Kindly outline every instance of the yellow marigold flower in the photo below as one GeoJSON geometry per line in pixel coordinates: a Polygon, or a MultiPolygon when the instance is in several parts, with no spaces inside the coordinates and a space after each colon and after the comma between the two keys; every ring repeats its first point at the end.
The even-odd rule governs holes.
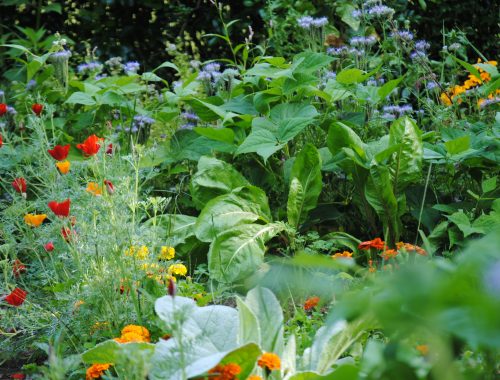
{"type": "Polygon", "coordinates": [[[148,247],[143,245],[143,246],[140,247],[136,253],[136,257],[141,260],[146,259],[149,253],[149,251],[148,247]]]}
{"type": "Polygon", "coordinates": [[[234,363],[229,363],[224,365],[219,364],[207,372],[210,374],[214,374],[216,376],[210,376],[210,380],[235,380],[237,375],[241,372],[241,368],[238,364],[234,363]]]}
{"type": "Polygon", "coordinates": [[[448,94],[443,92],[440,96],[440,99],[443,104],[447,106],[451,106],[452,105],[451,98],[448,94]]]}
{"type": "Polygon", "coordinates": [[[24,216],[24,220],[26,224],[32,227],[36,227],[40,226],[47,217],[47,215],[45,214],[27,214],[24,216]]]}
{"type": "Polygon", "coordinates": [[[257,375],[252,375],[248,377],[247,380],[262,380],[262,377],[257,375]]]}
{"type": "Polygon", "coordinates": [[[102,194],[102,187],[98,185],[98,184],[94,182],[89,182],[86,191],[96,196],[101,196],[102,194]]]}
{"type": "Polygon", "coordinates": [[[279,356],[274,353],[264,353],[259,359],[257,363],[259,367],[270,370],[271,371],[275,370],[279,370],[281,367],[281,361],[279,357],[279,356]]]}
{"type": "Polygon", "coordinates": [[[173,264],[169,266],[168,270],[168,274],[170,275],[174,275],[185,276],[187,273],[187,269],[185,265],[178,263],[180,264],[173,264]]]}
{"type": "Polygon", "coordinates": [[[86,370],[86,380],[99,379],[103,373],[107,370],[108,370],[111,365],[111,364],[107,363],[109,364],[94,364],[86,370]]]}
{"type": "Polygon", "coordinates": [[[170,260],[174,258],[175,254],[175,249],[172,247],[166,246],[162,246],[161,249],[159,259],[162,260],[170,260]]]}
{"type": "Polygon", "coordinates": [[[342,258],[352,258],[352,252],[344,251],[342,253],[338,252],[331,256],[333,259],[342,258]]]}
{"type": "Polygon", "coordinates": [[[56,164],[55,164],[60,173],[63,174],[63,175],[68,173],[70,169],[70,162],[67,160],[60,162],[56,162],[56,164]]]}

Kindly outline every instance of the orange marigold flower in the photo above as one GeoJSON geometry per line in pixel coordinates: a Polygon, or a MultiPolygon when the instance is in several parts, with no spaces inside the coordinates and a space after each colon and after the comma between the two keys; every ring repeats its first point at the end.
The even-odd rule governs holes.
{"type": "Polygon", "coordinates": [[[375,238],[375,239],[368,241],[363,242],[358,245],[358,248],[362,250],[367,250],[371,248],[377,249],[380,250],[384,249],[385,243],[379,238],[375,238]]]}
{"type": "Polygon", "coordinates": [[[262,377],[257,375],[252,375],[248,377],[247,380],[262,380],[262,377]]]}
{"type": "Polygon", "coordinates": [[[119,343],[140,342],[150,342],[150,334],[148,330],[144,327],[136,325],[128,325],[122,329],[120,338],[113,339],[119,343]]]}
{"type": "Polygon", "coordinates": [[[259,359],[257,363],[259,367],[270,370],[271,371],[275,370],[279,370],[281,367],[281,361],[279,357],[279,356],[274,353],[264,353],[259,359]]]}
{"type": "Polygon", "coordinates": [[[63,175],[68,173],[70,169],[70,161],[66,160],[61,162],[56,162],[56,164],[55,164],[59,172],[63,175]]]}
{"type": "Polygon", "coordinates": [[[344,251],[342,253],[338,252],[331,256],[333,259],[344,258],[352,258],[352,252],[344,251]]]}
{"type": "Polygon", "coordinates": [[[304,310],[308,311],[317,306],[320,300],[320,298],[316,296],[315,296],[306,300],[303,306],[304,310]]]}
{"type": "Polygon", "coordinates": [[[40,226],[47,217],[47,215],[45,214],[28,214],[24,216],[25,223],[28,225],[32,227],[36,227],[40,226]]]}
{"type": "Polygon", "coordinates": [[[382,253],[382,256],[384,260],[388,260],[398,255],[399,252],[397,250],[393,249],[388,249],[382,253]]]}
{"type": "Polygon", "coordinates": [[[108,370],[111,365],[111,364],[107,363],[109,364],[94,364],[86,370],[86,380],[99,379],[103,373],[107,370],[108,370]]]}
{"type": "Polygon", "coordinates": [[[403,249],[407,252],[415,252],[419,254],[420,255],[426,256],[427,254],[427,252],[422,248],[416,245],[413,245],[409,243],[399,242],[396,245],[397,249],[399,250],[403,249]]]}
{"type": "Polygon", "coordinates": [[[418,345],[415,347],[417,351],[418,351],[423,355],[425,356],[426,355],[429,353],[429,349],[428,345],[418,345]]]}
{"type": "Polygon", "coordinates": [[[210,376],[210,380],[235,380],[237,375],[241,372],[241,368],[238,364],[234,363],[223,364],[219,364],[207,372],[210,374],[214,374],[216,376],[210,376]]]}
{"type": "Polygon", "coordinates": [[[376,272],[376,268],[373,265],[373,260],[369,260],[368,262],[369,266],[369,272],[372,273],[376,272]]]}

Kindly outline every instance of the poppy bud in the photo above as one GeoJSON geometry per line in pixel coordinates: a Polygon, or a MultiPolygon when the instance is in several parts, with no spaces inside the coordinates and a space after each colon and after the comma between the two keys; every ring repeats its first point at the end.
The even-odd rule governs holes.
{"type": "Polygon", "coordinates": [[[54,249],[55,248],[53,242],[49,242],[44,245],[44,249],[48,252],[52,252],[54,249]]]}
{"type": "Polygon", "coordinates": [[[111,143],[107,146],[106,153],[108,155],[112,155],[113,153],[113,144],[111,143]]]}
{"type": "Polygon", "coordinates": [[[38,117],[42,113],[44,106],[41,104],[36,103],[31,106],[32,110],[38,117]]]}
{"type": "Polygon", "coordinates": [[[113,194],[115,190],[114,191],[114,186],[111,181],[107,180],[104,180],[104,185],[105,183],[106,189],[108,194],[111,195],[113,194]]]}
{"type": "Polygon", "coordinates": [[[7,105],[4,103],[0,103],[0,116],[2,116],[7,113],[7,105]]]}
{"type": "Polygon", "coordinates": [[[15,190],[16,192],[21,193],[24,198],[26,198],[27,184],[25,179],[21,177],[19,178],[15,178],[13,182],[12,181],[12,186],[15,190]]]}
{"type": "Polygon", "coordinates": [[[3,139],[1,133],[0,136],[0,149],[3,145],[3,139]]]}
{"type": "Polygon", "coordinates": [[[176,292],[176,285],[174,280],[173,280],[171,276],[169,279],[168,290],[168,294],[173,297],[175,296],[176,292]]]}
{"type": "Polygon", "coordinates": [[[26,268],[24,264],[18,259],[16,259],[13,264],[12,267],[14,277],[18,278],[20,274],[26,271],[26,268]]]}

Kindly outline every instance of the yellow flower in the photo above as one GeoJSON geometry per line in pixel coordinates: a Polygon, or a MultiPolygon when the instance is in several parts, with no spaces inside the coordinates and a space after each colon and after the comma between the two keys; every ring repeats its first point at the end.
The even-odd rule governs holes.
{"type": "Polygon", "coordinates": [[[97,183],[93,182],[89,182],[86,191],[96,196],[101,196],[102,194],[102,187],[100,187],[97,183]]]}
{"type": "Polygon", "coordinates": [[[440,95],[440,99],[443,104],[447,106],[451,106],[452,104],[449,94],[445,93],[443,93],[440,95]]]}
{"type": "Polygon", "coordinates": [[[428,354],[429,350],[429,349],[428,345],[418,345],[415,347],[417,351],[419,351],[422,355],[426,356],[428,354]]]}
{"type": "Polygon", "coordinates": [[[28,225],[32,227],[36,227],[40,226],[47,217],[47,215],[45,214],[28,214],[24,216],[25,223],[28,225]]]}
{"type": "Polygon", "coordinates": [[[262,380],[262,377],[257,375],[252,375],[248,377],[247,380],[262,380]]]}
{"type": "Polygon", "coordinates": [[[141,260],[146,259],[149,253],[147,246],[140,246],[142,247],[134,246],[130,246],[130,248],[125,250],[125,255],[128,256],[136,256],[136,258],[141,259],[141,260]]]}
{"type": "Polygon", "coordinates": [[[169,266],[168,270],[168,274],[170,275],[174,275],[185,276],[187,273],[187,268],[182,264],[173,264],[169,266]]]}
{"type": "Polygon", "coordinates": [[[86,370],[86,380],[99,379],[103,373],[107,370],[108,370],[111,365],[111,364],[107,363],[109,364],[94,364],[86,370]]]}
{"type": "Polygon", "coordinates": [[[74,305],[74,309],[76,309],[80,307],[82,305],[86,303],[82,300],[79,300],[75,302],[74,305]]]}
{"type": "Polygon", "coordinates": [[[175,249],[172,247],[166,246],[162,246],[159,258],[161,260],[170,260],[174,258],[175,254],[175,249]]]}
{"type": "Polygon", "coordinates": [[[63,175],[68,173],[70,169],[70,162],[67,160],[60,162],[56,162],[56,166],[60,173],[63,174],[63,175]]]}

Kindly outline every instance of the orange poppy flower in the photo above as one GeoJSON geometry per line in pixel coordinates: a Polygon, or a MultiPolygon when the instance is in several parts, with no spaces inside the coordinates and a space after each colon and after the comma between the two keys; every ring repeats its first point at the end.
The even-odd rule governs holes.
{"type": "Polygon", "coordinates": [[[64,161],[56,163],[56,166],[60,173],[63,175],[68,173],[70,169],[70,162],[67,160],[64,161]]]}
{"type": "Polygon", "coordinates": [[[89,182],[86,191],[96,196],[101,196],[102,194],[102,187],[98,185],[98,184],[94,182],[89,182]]]}
{"type": "Polygon", "coordinates": [[[101,146],[99,142],[104,140],[105,139],[99,137],[94,134],[90,136],[82,143],[77,145],[77,148],[81,150],[86,158],[87,157],[93,156],[97,154],[101,146]]]}
{"type": "Polygon", "coordinates": [[[47,217],[47,215],[45,214],[25,214],[24,219],[26,224],[32,227],[36,227],[40,226],[47,217]]]}
{"type": "Polygon", "coordinates": [[[303,306],[303,309],[306,311],[310,310],[317,306],[320,300],[320,298],[316,296],[315,296],[306,300],[303,306]]]}

